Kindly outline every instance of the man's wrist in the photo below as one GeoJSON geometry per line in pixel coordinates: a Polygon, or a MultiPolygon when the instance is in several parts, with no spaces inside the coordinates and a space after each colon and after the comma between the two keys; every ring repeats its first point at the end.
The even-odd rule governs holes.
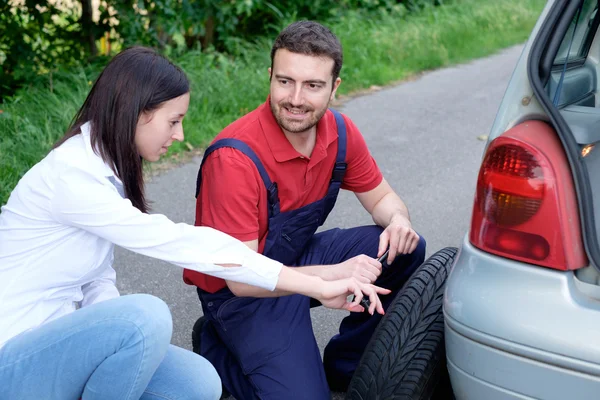
{"type": "Polygon", "coordinates": [[[334,280],[339,279],[336,275],[335,273],[337,264],[335,265],[323,265],[318,276],[324,280],[325,281],[330,281],[334,280]]]}
{"type": "Polygon", "coordinates": [[[403,222],[408,222],[410,225],[411,223],[409,216],[404,213],[400,211],[398,211],[392,215],[389,222],[388,226],[392,224],[397,220],[399,220],[403,222]]]}

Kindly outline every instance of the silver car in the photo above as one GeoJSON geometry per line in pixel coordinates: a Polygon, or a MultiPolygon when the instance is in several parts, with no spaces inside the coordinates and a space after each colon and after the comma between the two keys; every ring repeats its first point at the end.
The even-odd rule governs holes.
{"type": "Polygon", "coordinates": [[[550,0],[545,7],[517,64],[491,130],[478,177],[470,229],[465,237],[446,283],[443,305],[447,364],[453,391],[457,399],[493,400],[498,399],[600,399],[600,154],[600,121],[600,17],[597,0],[550,0]]]}

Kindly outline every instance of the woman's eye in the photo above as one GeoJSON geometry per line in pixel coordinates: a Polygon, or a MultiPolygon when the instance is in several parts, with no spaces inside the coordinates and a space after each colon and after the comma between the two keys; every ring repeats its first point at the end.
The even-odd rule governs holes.
{"type": "Polygon", "coordinates": [[[173,127],[179,123],[181,121],[171,121],[170,124],[171,127],[173,127]]]}

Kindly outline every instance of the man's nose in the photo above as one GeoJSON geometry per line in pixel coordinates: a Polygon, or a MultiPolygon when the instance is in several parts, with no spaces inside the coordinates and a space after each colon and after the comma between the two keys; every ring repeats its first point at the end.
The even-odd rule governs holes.
{"type": "Polygon", "coordinates": [[[301,106],[303,103],[303,96],[302,89],[301,85],[296,85],[293,90],[290,94],[290,98],[289,101],[291,105],[296,106],[301,106]]]}

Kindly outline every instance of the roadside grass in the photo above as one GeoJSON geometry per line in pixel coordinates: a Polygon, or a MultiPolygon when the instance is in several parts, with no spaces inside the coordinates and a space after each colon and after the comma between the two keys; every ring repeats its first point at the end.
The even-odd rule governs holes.
{"type": "MultiPolygon", "coordinates": [[[[375,85],[381,86],[399,81],[419,72],[458,63],[492,54],[500,49],[522,42],[527,38],[546,0],[452,0],[439,7],[430,7],[418,12],[402,15],[383,15],[367,18],[357,12],[352,12],[328,25],[339,36],[344,48],[344,65],[341,72],[343,82],[338,93],[348,95],[375,85]]],[[[192,86],[190,108],[184,124],[186,137],[185,142],[172,146],[171,155],[204,146],[226,125],[265,101],[268,91],[268,73],[270,48],[273,37],[252,43],[241,43],[233,56],[214,53],[189,52],[173,60],[188,73],[192,86]]],[[[86,66],[53,74],[51,89],[48,81],[23,89],[0,107],[0,205],[5,204],[11,191],[22,175],[45,155],[57,139],[64,133],[100,70],[100,66],[86,66]]]]}

